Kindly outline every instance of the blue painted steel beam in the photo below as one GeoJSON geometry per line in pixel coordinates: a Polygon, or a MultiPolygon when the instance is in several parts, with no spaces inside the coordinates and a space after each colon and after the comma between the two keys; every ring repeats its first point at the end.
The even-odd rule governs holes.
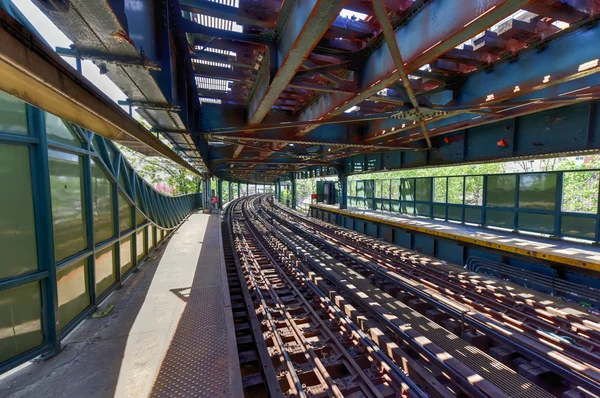
{"type": "MultiPolygon", "coordinates": [[[[491,71],[482,71],[470,75],[465,82],[456,99],[456,105],[480,108],[497,104],[503,100],[518,98],[535,100],[556,97],[574,90],[600,85],[600,62],[596,61],[600,58],[600,47],[580,44],[600,42],[600,25],[596,24],[592,28],[579,30],[549,43],[540,51],[530,51],[520,55],[514,62],[505,62],[495,66],[491,71]]],[[[391,136],[400,134],[403,139],[419,132],[405,121],[392,119],[371,122],[366,130],[365,140],[375,142],[387,142],[391,136]],[[408,125],[402,130],[402,124],[408,125]],[[385,129],[386,133],[381,134],[385,129]],[[395,130],[391,131],[392,126],[395,130]]],[[[463,124],[473,119],[472,125],[494,122],[492,117],[487,119],[465,114],[459,115],[428,123],[431,128],[440,129],[431,133],[437,135],[467,127],[463,124]]],[[[511,112],[527,113],[529,108],[523,107],[511,112]]],[[[499,113],[500,117],[511,114],[506,111],[499,113]]],[[[536,104],[535,109],[540,110],[540,104],[536,104]]],[[[553,101],[549,106],[557,106],[553,101]]]]}
{"type": "MultiPolygon", "coordinates": [[[[411,73],[496,23],[517,11],[531,1],[528,0],[487,0],[483,5],[481,0],[464,0],[459,8],[453,0],[439,0],[431,2],[425,6],[404,25],[395,31],[395,36],[403,56],[407,73],[411,73]]],[[[373,52],[368,58],[361,69],[359,88],[360,94],[326,93],[300,115],[300,121],[340,115],[346,110],[356,105],[398,81],[399,76],[388,48],[383,46],[373,52]]],[[[315,127],[311,126],[302,130],[299,134],[305,134],[315,127]]]]}
{"type": "Polygon", "coordinates": [[[583,151],[600,152],[600,101],[588,101],[487,124],[483,126],[464,128],[445,135],[432,137],[434,150],[417,152],[412,151],[359,154],[343,159],[345,172],[350,174],[367,171],[389,170],[498,160],[509,160],[516,157],[523,158],[531,158],[543,156],[565,156],[583,151]],[[367,164],[375,165],[367,169],[367,164]],[[505,143],[499,146],[501,139],[505,143]]]}
{"type": "Polygon", "coordinates": [[[515,95],[515,87],[519,87],[518,93],[522,95],[559,84],[588,76],[600,72],[600,46],[590,43],[600,43],[600,23],[589,29],[581,29],[560,39],[552,41],[544,48],[538,51],[530,51],[523,54],[513,62],[505,62],[495,66],[491,72],[478,72],[469,76],[460,90],[456,99],[456,105],[495,103],[507,97],[512,99],[515,95]],[[595,60],[595,66],[585,68],[585,64],[595,60]],[[494,95],[494,99],[490,101],[485,100],[489,95],[494,95]]]}
{"type": "Polygon", "coordinates": [[[199,172],[152,135],[117,105],[73,70],[72,67],[50,49],[33,34],[27,31],[4,11],[0,9],[0,17],[4,23],[0,33],[0,52],[3,56],[0,66],[0,73],[3,77],[0,81],[0,89],[20,99],[110,139],[139,144],[139,149],[149,154],[158,154],[168,158],[195,173],[199,172]]]}
{"type": "Polygon", "coordinates": [[[251,100],[248,112],[248,124],[260,123],[271,109],[277,99],[293,78],[296,72],[301,69],[302,65],[339,14],[347,0],[308,0],[296,2],[285,27],[282,32],[280,41],[277,45],[278,60],[280,60],[279,67],[267,90],[258,102],[251,100]]]}

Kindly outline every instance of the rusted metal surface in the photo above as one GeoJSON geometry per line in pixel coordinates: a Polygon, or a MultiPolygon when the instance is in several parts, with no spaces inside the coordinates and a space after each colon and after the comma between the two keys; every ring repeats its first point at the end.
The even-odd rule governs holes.
{"type": "MultiPolygon", "coordinates": [[[[583,44],[594,42],[600,8],[599,0],[573,1],[545,0],[468,0],[457,7],[455,0],[389,1],[365,2],[361,0],[323,1],[241,0],[237,1],[175,0],[140,4],[100,1],[92,4],[77,0],[61,8],[45,4],[42,9],[76,45],[73,53],[96,62],[134,103],[165,104],[165,108],[139,107],[140,113],[187,156],[208,163],[241,158],[260,144],[232,134],[228,142],[197,133],[222,133],[217,130],[228,126],[267,142],[262,130],[273,130],[273,136],[297,135],[295,147],[285,149],[300,156],[314,142],[331,143],[318,149],[319,159],[336,166],[343,157],[377,152],[373,145],[426,146],[432,151],[444,150],[435,136],[589,99],[593,97],[551,100],[570,91],[598,88],[598,47],[583,44]],[[332,144],[356,143],[357,134],[362,138],[359,151],[337,147],[332,144]],[[405,117],[413,110],[422,118],[405,117]],[[226,145],[232,150],[219,150],[226,145]]],[[[273,141],[262,153],[264,159],[276,157],[291,141],[273,141]]],[[[221,178],[233,178],[233,168],[218,171],[221,178]]],[[[262,167],[255,166],[257,177],[262,167]]]]}
{"type": "MultiPolygon", "coordinates": [[[[542,397],[586,391],[597,394],[598,358],[596,348],[583,348],[598,345],[600,323],[591,315],[566,311],[537,295],[522,293],[456,267],[443,266],[434,259],[310,218],[271,203],[268,195],[239,200],[240,218],[236,226],[245,238],[252,237],[252,244],[244,244],[238,251],[242,257],[255,258],[254,273],[246,282],[263,290],[263,303],[277,310],[277,300],[266,300],[264,294],[272,289],[292,300],[297,295],[287,295],[288,288],[280,279],[292,280],[299,276],[303,283],[298,295],[310,299],[317,291],[330,292],[318,300],[321,305],[331,303],[355,323],[354,334],[362,338],[366,336],[388,356],[381,368],[385,374],[402,365],[410,378],[402,381],[409,395],[425,392],[430,396],[447,396],[459,390],[470,396],[499,396],[542,397]],[[425,362],[434,376],[438,370],[444,374],[433,381],[420,371],[425,362]],[[410,359],[406,352],[419,353],[410,359]],[[264,259],[265,247],[269,254],[264,259]]],[[[289,369],[281,375],[287,380],[286,387],[290,389],[295,377],[289,369]]],[[[274,325],[277,333],[289,340],[288,333],[274,325]]],[[[311,371],[319,371],[318,363],[311,362],[311,371]]],[[[321,386],[328,384],[326,375],[319,380],[321,386]]],[[[306,348],[302,354],[308,358],[312,353],[306,348]]],[[[296,353],[290,346],[286,352],[296,353]]],[[[259,305],[257,313],[264,313],[259,305]]]]}
{"type": "Polygon", "coordinates": [[[8,15],[4,10],[0,10],[1,27],[0,32],[0,69],[3,77],[0,81],[0,89],[12,95],[91,131],[148,155],[159,155],[168,158],[195,173],[200,173],[197,169],[184,160],[150,133],[106,96],[93,86],[36,37],[8,15]]]}
{"type": "MultiPolygon", "coordinates": [[[[376,240],[359,233],[339,228],[318,220],[302,218],[288,211],[286,216],[300,227],[304,234],[313,235],[330,251],[334,248],[360,264],[359,268],[372,268],[368,273],[378,286],[389,291],[402,291],[402,302],[419,303],[420,312],[435,308],[437,303],[443,303],[444,309],[428,312],[439,320],[452,318],[452,312],[447,308],[454,308],[455,313],[463,314],[461,321],[471,329],[461,328],[463,338],[473,338],[473,330],[484,335],[490,332],[480,328],[474,320],[479,320],[512,339],[511,349],[531,360],[531,355],[538,356],[535,360],[549,371],[555,372],[557,377],[596,393],[599,376],[598,367],[600,359],[597,348],[599,342],[598,319],[592,315],[563,308],[532,294],[524,294],[475,274],[464,272],[458,267],[444,265],[436,259],[376,240]]],[[[488,341],[496,339],[497,335],[490,334],[476,344],[484,349],[489,350],[488,341]]],[[[537,383],[554,392],[557,385],[545,385],[538,379],[537,383]]],[[[527,373],[525,364],[518,370],[527,373]]]]}

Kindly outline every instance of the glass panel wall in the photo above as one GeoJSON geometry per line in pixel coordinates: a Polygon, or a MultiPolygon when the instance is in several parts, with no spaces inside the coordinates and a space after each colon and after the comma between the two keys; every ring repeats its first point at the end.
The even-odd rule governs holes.
{"type": "Polygon", "coordinates": [[[5,187],[0,197],[0,331],[11,331],[0,335],[0,373],[57,347],[56,335],[61,338],[94,309],[98,302],[122,281],[125,273],[138,265],[150,248],[156,247],[155,229],[161,237],[181,222],[199,203],[199,194],[193,194],[182,197],[170,197],[160,194],[139,178],[112,142],[0,92],[0,177],[5,187]],[[145,223],[132,230],[134,213],[145,223]],[[137,238],[137,253],[133,252],[133,241],[137,238]],[[170,225],[165,224],[167,210],[170,225]],[[57,297],[58,309],[52,304],[57,297]],[[137,193],[131,190],[132,185],[137,187],[137,193]]]}

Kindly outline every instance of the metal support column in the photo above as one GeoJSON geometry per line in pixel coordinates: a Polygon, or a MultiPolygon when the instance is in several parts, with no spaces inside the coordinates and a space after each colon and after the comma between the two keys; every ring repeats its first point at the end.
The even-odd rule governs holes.
{"type": "Polygon", "coordinates": [[[211,211],[212,204],[211,203],[211,179],[212,178],[208,177],[203,179],[203,197],[202,195],[203,203],[203,212],[208,213],[212,212],[211,211]]]}
{"type": "Polygon", "coordinates": [[[223,193],[222,186],[222,182],[223,180],[219,178],[217,178],[217,193],[218,205],[218,209],[222,209],[222,191],[223,193]]]}
{"type": "Polygon", "coordinates": [[[296,178],[294,173],[293,172],[290,179],[291,181],[291,207],[292,209],[296,209],[296,178]]]}
{"type": "Polygon", "coordinates": [[[342,209],[347,209],[348,189],[348,175],[340,171],[339,176],[340,198],[339,208],[342,209]]]}
{"type": "Polygon", "coordinates": [[[237,197],[238,199],[241,195],[241,185],[238,181],[237,186],[237,197]]]}

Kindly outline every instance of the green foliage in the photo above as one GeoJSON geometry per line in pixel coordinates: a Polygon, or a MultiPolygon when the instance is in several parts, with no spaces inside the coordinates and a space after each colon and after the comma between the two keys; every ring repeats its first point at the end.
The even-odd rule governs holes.
{"type": "Polygon", "coordinates": [[[199,188],[199,179],[186,169],[170,160],[162,157],[149,157],[141,154],[126,147],[117,144],[123,154],[138,174],[154,187],[166,194],[179,195],[197,192],[199,188]],[[166,185],[166,189],[160,188],[166,185]]]}

